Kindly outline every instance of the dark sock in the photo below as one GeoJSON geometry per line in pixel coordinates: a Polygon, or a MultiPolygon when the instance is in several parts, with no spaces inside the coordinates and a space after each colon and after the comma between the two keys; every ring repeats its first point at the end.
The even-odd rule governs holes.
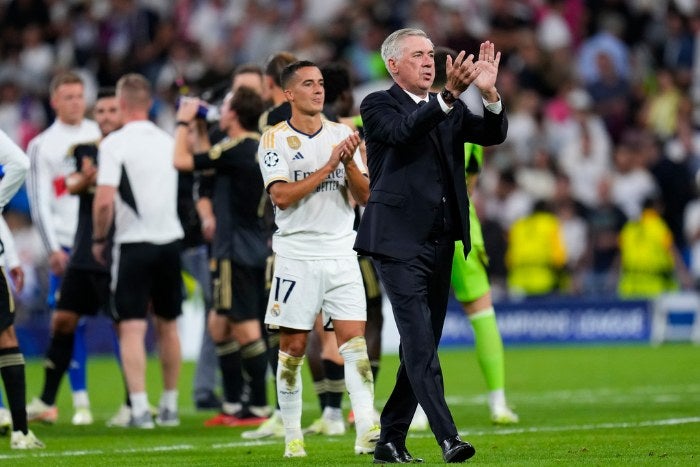
{"type": "Polygon", "coordinates": [[[372,376],[373,374],[373,381],[375,382],[375,386],[376,386],[377,376],[380,366],[380,362],[377,360],[372,360],[370,361],[372,376]]]}
{"type": "Polygon", "coordinates": [[[327,385],[327,381],[325,375],[319,380],[313,380],[314,389],[317,395],[320,406],[321,414],[328,403],[328,393],[326,389],[327,385]]]}
{"type": "Polygon", "coordinates": [[[216,350],[222,375],[224,398],[224,402],[235,403],[240,402],[241,395],[243,387],[242,368],[240,346],[236,341],[225,341],[227,342],[216,343],[216,350]]]}
{"type": "Polygon", "coordinates": [[[9,408],[13,423],[13,431],[20,431],[26,435],[28,431],[26,408],[26,391],[25,368],[24,359],[19,347],[11,347],[13,348],[0,349],[0,375],[4,383],[9,408]]]}
{"type": "Polygon", "coordinates": [[[44,364],[44,370],[45,374],[43,391],[41,396],[41,400],[48,405],[54,405],[62,378],[69,366],[72,357],[74,340],[74,333],[68,334],[54,334],[51,340],[44,364]]]}
{"type": "Polygon", "coordinates": [[[326,376],[327,392],[326,396],[327,406],[335,408],[341,408],[342,398],[345,391],[344,370],[344,366],[329,360],[324,359],[323,361],[324,371],[326,376]]]}
{"type": "MultiPolygon", "coordinates": [[[[280,336],[278,332],[273,334],[268,334],[267,339],[267,352],[268,362],[271,368],[272,373],[273,377],[277,372],[278,359],[279,351],[279,346],[280,336]]],[[[280,410],[279,403],[276,396],[277,392],[276,387],[276,377],[274,377],[273,380],[275,399],[275,406],[276,410],[280,410]]]]}
{"type": "Polygon", "coordinates": [[[267,361],[266,345],[262,338],[245,345],[241,349],[242,367],[248,379],[249,392],[249,405],[262,407],[267,405],[267,389],[266,385],[267,361]]]}

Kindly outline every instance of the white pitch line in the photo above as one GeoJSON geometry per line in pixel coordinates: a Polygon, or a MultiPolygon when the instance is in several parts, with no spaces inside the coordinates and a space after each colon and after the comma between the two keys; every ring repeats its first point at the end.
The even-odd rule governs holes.
{"type": "Polygon", "coordinates": [[[497,429],[493,431],[488,431],[484,430],[478,431],[460,431],[464,436],[505,435],[529,433],[535,433],[577,431],[611,429],[638,428],[658,426],[668,426],[700,423],[700,417],[689,417],[685,418],[677,418],[661,420],[652,420],[636,422],[603,423],[597,424],[574,425],[564,426],[540,427],[516,428],[497,429]]]}
{"type": "MultiPolygon", "coordinates": [[[[460,430],[460,436],[471,436],[506,435],[529,433],[544,433],[593,430],[637,428],[660,426],[669,426],[700,423],[700,417],[689,417],[658,420],[651,420],[635,422],[606,423],[578,425],[539,427],[516,428],[475,431],[460,430]]],[[[0,460],[27,458],[81,457],[79,456],[120,454],[149,453],[173,451],[187,451],[206,448],[202,446],[198,446],[187,444],[156,446],[142,448],[116,449],[111,451],[103,450],[94,450],[51,452],[45,452],[33,451],[29,453],[5,454],[0,456],[0,460]]],[[[221,449],[278,444],[282,442],[278,440],[268,441],[247,441],[211,444],[208,448],[215,449],[221,449]]],[[[416,438],[433,437],[430,433],[420,434],[412,433],[408,436],[416,438]]]]}

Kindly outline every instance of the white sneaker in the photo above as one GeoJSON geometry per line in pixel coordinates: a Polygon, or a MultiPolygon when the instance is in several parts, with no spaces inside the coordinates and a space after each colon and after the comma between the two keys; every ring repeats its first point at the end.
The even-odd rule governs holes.
{"type": "Polygon", "coordinates": [[[138,416],[134,417],[133,414],[130,418],[129,427],[132,427],[142,429],[154,429],[155,427],[152,414],[149,410],[138,416]]]}
{"type": "Polygon", "coordinates": [[[70,422],[74,425],[89,425],[93,424],[93,416],[89,407],[77,407],[73,416],[70,422]]]}
{"type": "Polygon", "coordinates": [[[330,436],[337,436],[344,435],[346,431],[344,420],[342,419],[335,420],[324,417],[321,417],[317,419],[302,432],[305,434],[318,435],[320,434],[330,436]]]}
{"type": "Polygon", "coordinates": [[[5,436],[10,432],[12,425],[12,419],[9,410],[3,407],[4,408],[0,408],[0,436],[5,436]]]}
{"type": "Polygon", "coordinates": [[[284,437],[285,433],[284,426],[282,420],[280,411],[275,411],[271,417],[260,425],[259,427],[253,430],[249,430],[242,432],[241,436],[245,439],[262,439],[271,437],[274,438],[279,438],[284,437]]]}
{"type": "Polygon", "coordinates": [[[116,414],[109,419],[106,423],[106,427],[128,427],[131,419],[131,409],[127,404],[122,404],[119,408],[116,414]]]}
{"type": "Polygon", "coordinates": [[[378,425],[374,425],[361,435],[358,434],[356,438],[354,450],[355,450],[355,454],[370,454],[374,453],[375,448],[378,441],[380,437],[380,428],[378,425]]]}
{"type": "Polygon", "coordinates": [[[492,411],[491,416],[491,420],[493,424],[500,425],[505,425],[516,424],[519,422],[519,418],[517,414],[513,412],[510,408],[506,406],[502,406],[497,408],[492,411]]]}
{"type": "Polygon", "coordinates": [[[26,435],[20,431],[12,431],[10,445],[12,449],[41,449],[45,447],[44,443],[43,443],[38,439],[36,437],[30,429],[26,435]]]}
{"type": "Polygon", "coordinates": [[[286,444],[285,449],[284,457],[306,457],[307,455],[305,451],[305,448],[303,439],[295,439],[286,444]]]}
{"type": "Polygon", "coordinates": [[[429,423],[426,415],[424,411],[420,405],[418,405],[414,414],[414,416],[409,427],[409,431],[426,431],[429,427],[429,423]]]}
{"type": "Polygon", "coordinates": [[[58,410],[56,406],[49,406],[40,399],[36,397],[26,406],[27,417],[28,421],[40,421],[46,423],[52,424],[56,422],[58,417],[58,410]]]}
{"type": "Polygon", "coordinates": [[[157,416],[156,417],[155,421],[157,425],[165,427],[172,427],[180,425],[180,421],[177,410],[171,410],[165,407],[161,407],[157,416]]]}

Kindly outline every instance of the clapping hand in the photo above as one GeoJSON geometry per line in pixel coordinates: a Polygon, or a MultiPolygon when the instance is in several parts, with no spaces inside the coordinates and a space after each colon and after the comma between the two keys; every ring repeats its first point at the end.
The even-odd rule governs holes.
{"type": "Polygon", "coordinates": [[[501,57],[501,52],[495,52],[495,47],[493,43],[489,41],[485,41],[480,46],[479,57],[476,65],[480,70],[474,81],[474,85],[480,90],[483,97],[490,102],[497,102],[498,96],[495,85],[498,73],[498,69],[501,57]]]}
{"type": "Polygon", "coordinates": [[[445,88],[449,91],[456,97],[467,89],[468,85],[477,78],[482,70],[473,63],[474,55],[470,54],[465,58],[466,53],[461,51],[454,60],[449,54],[446,60],[446,81],[445,88]]]}
{"type": "Polygon", "coordinates": [[[329,162],[336,166],[341,162],[346,165],[352,162],[355,153],[361,141],[359,134],[356,130],[350,135],[334,147],[329,162]]]}

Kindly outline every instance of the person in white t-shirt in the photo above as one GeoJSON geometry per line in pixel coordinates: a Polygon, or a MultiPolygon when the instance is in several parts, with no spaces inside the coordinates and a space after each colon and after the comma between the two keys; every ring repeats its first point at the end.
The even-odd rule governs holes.
{"type": "Polygon", "coordinates": [[[364,336],[366,309],[362,279],[353,245],[355,237],[353,227],[354,213],[349,201],[350,195],[363,206],[369,197],[369,182],[358,149],[360,136],[344,125],[326,121],[320,117],[324,102],[323,76],[313,62],[299,61],[286,66],[281,75],[281,83],[292,110],[291,118],[272,127],[263,134],[258,151],[259,163],[266,188],[275,207],[275,221],[278,228],[273,237],[273,247],[276,257],[265,321],[269,328],[280,330],[280,346],[277,374],[277,393],[285,430],[285,457],[306,457],[301,426],[301,372],[308,335],[320,310],[326,326],[333,326],[344,363],[346,383],[355,417],[356,429],[355,454],[372,453],[379,435],[379,427],[373,424],[373,379],[364,336]]]}
{"type": "Polygon", "coordinates": [[[181,363],[181,349],[175,320],[181,313],[182,291],[180,256],[180,240],[184,235],[177,213],[177,172],[172,165],[174,139],[147,119],[151,103],[151,92],[149,82],[139,74],[127,74],[118,80],[116,94],[123,117],[123,127],[104,138],[99,147],[99,169],[93,209],[93,254],[98,261],[104,261],[108,233],[113,221],[115,226],[112,283],[115,299],[114,317],[118,325],[122,362],[132,407],[131,427],[154,428],[154,423],[149,408],[145,384],[146,356],[144,343],[147,327],[146,315],[150,303],[155,317],[155,327],[159,345],[164,390],[161,397],[156,422],[163,427],[179,425],[177,405],[177,384],[181,363]]]}
{"type": "MultiPolygon", "coordinates": [[[[48,305],[53,310],[56,306],[62,280],[74,242],[78,220],[78,198],[71,195],[66,185],[66,178],[74,172],[75,164],[72,149],[76,144],[98,140],[102,135],[95,121],[84,118],[86,108],[83,80],[78,74],[70,71],[58,74],[52,79],[50,86],[51,105],[57,115],[54,123],[29,142],[28,150],[31,166],[27,183],[32,219],[39,232],[48,257],[50,270],[49,281],[48,305]]],[[[82,319],[77,326],[72,344],[67,345],[73,354],[68,372],[73,394],[74,415],[71,422],[76,425],[85,425],[93,422],[87,390],[86,369],[87,354],[85,336],[86,323],[82,319]]],[[[29,419],[51,423],[57,421],[58,413],[56,405],[35,404],[33,400],[28,409],[29,419]]]]}
{"type": "MultiPolygon", "coordinates": [[[[10,445],[12,449],[35,449],[45,447],[29,429],[26,408],[26,391],[25,364],[14,329],[15,310],[10,287],[3,266],[0,270],[0,377],[4,384],[12,421],[12,431],[10,445]]],[[[22,184],[29,168],[29,161],[21,150],[4,132],[0,131],[0,163],[3,167],[5,175],[0,182],[0,218],[3,209],[22,184]]],[[[0,260],[5,256],[5,242],[9,247],[13,239],[3,220],[0,230],[0,260]]],[[[10,272],[17,289],[21,290],[23,277],[20,268],[12,268],[10,272]]]]}

